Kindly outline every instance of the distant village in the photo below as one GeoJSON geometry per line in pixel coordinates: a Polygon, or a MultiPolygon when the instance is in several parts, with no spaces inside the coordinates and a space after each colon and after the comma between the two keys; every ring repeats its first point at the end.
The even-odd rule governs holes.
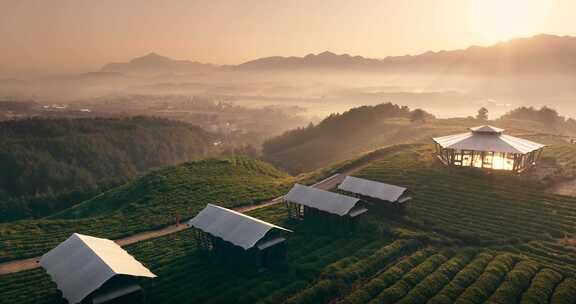
{"type": "Polygon", "coordinates": [[[43,102],[32,100],[22,100],[7,98],[0,98],[0,121],[38,117],[45,118],[78,118],[101,117],[152,116],[187,122],[200,127],[209,132],[223,134],[235,139],[245,136],[255,140],[250,144],[256,144],[268,137],[279,134],[285,130],[301,126],[307,122],[298,113],[298,109],[275,107],[250,108],[237,105],[232,101],[227,99],[189,96],[169,95],[121,95],[94,98],[64,103],[56,102],[43,102]]]}

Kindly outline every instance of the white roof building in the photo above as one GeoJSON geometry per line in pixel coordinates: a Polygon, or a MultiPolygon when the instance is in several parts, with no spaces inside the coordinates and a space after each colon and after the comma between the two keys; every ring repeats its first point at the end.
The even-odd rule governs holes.
{"type": "Polygon", "coordinates": [[[539,155],[537,152],[541,151],[545,145],[534,142],[524,139],[503,134],[505,130],[491,126],[480,126],[478,127],[470,128],[470,132],[434,138],[433,139],[437,146],[437,152],[441,160],[448,164],[462,166],[520,171],[534,165],[539,155]]]}
{"type": "Polygon", "coordinates": [[[348,215],[355,215],[350,213],[358,210],[353,211],[360,199],[311,187],[298,184],[295,184],[294,186],[284,198],[288,202],[294,203],[317,209],[322,211],[341,216],[348,215]]]}
{"type": "MultiPolygon", "coordinates": [[[[187,223],[188,225],[220,238],[246,250],[256,246],[260,249],[264,249],[273,245],[264,238],[270,231],[276,229],[287,232],[292,232],[292,231],[276,225],[254,218],[239,212],[211,204],[208,205],[187,223]]],[[[275,239],[274,242],[284,241],[282,239],[275,239]]]]}
{"type": "Polygon", "coordinates": [[[69,303],[78,303],[98,289],[109,280],[118,275],[152,278],[156,276],[113,241],[75,233],[66,240],[42,256],[39,263],[45,269],[69,303]]]}
{"type": "Polygon", "coordinates": [[[348,192],[355,193],[360,195],[385,201],[394,202],[398,202],[406,192],[407,188],[397,186],[365,179],[350,176],[346,176],[344,180],[338,187],[338,189],[348,192]]]}
{"type": "Polygon", "coordinates": [[[512,153],[525,154],[546,147],[544,145],[527,140],[503,134],[504,129],[497,128],[490,126],[479,126],[481,127],[469,128],[471,132],[434,138],[433,140],[445,149],[480,151],[486,151],[506,153],[512,153]]]}

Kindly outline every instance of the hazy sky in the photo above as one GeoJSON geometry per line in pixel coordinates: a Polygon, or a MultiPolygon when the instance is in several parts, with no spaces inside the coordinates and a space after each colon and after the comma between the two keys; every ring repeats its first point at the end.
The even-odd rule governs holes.
{"type": "Polygon", "coordinates": [[[123,61],[152,52],[178,59],[186,59],[223,64],[234,64],[259,57],[275,55],[297,56],[329,50],[335,52],[379,58],[391,55],[415,54],[430,50],[463,48],[473,44],[485,45],[516,36],[529,36],[540,33],[576,35],[576,19],[572,16],[576,8],[576,1],[572,0],[317,0],[206,0],[0,0],[0,74],[43,73],[63,73],[94,70],[110,61],[123,61]]]}

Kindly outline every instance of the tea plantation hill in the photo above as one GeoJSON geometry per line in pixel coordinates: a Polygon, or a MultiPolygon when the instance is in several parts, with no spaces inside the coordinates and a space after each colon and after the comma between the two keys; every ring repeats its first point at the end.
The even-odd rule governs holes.
{"type": "MultiPolygon", "coordinates": [[[[547,186],[534,172],[519,176],[494,172],[488,173],[460,168],[447,168],[432,159],[431,144],[405,144],[381,149],[322,171],[315,176],[357,166],[363,168],[353,175],[409,187],[414,197],[407,217],[402,218],[388,214],[369,213],[356,233],[340,235],[321,232],[316,227],[288,220],[284,205],[274,205],[253,211],[249,215],[279,224],[295,231],[288,240],[288,260],[281,269],[257,273],[249,270],[218,266],[196,252],[191,229],[128,246],[129,252],[160,276],[146,283],[147,294],[151,303],[411,303],[576,303],[576,249],[569,244],[576,232],[576,198],[555,195],[545,191],[547,186]]],[[[58,219],[46,219],[55,224],[43,232],[47,237],[62,240],[71,230],[52,236],[47,231],[85,228],[97,236],[120,235],[124,213],[131,231],[141,229],[151,221],[168,223],[176,210],[190,216],[208,201],[232,207],[237,202],[248,203],[281,193],[296,180],[262,163],[245,159],[197,162],[158,171],[60,214],[58,219]],[[233,174],[221,184],[226,169],[250,174],[233,174]],[[64,219],[77,215],[90,216],[87,221],[64,219]],[[208,192],[191,189],[201,184],[208,192]],[[118,222],[110,226],[106,220],[111,218],[118,222]],[[131,201],[141,196],[147,197],[137,203],[131,201]],[[200,173],[209,175],[206,179],[200,173]]],[[[57,290],[41,269],[0,276],[0,295],[14,303],[62,303],[57,290]]],[[[559,143],[546,151],[550,163],[573,162],[574,147],[559,143]]],[[[33,247],[33,238],[26,238],[25,222],[10,228],[19,246],[39,253],[42,249],[33,247]]],[[[47,227],[38,222],[28,222],[39,231],[47,227]]],[[[4,256],[17,257],[19,253],[9,252],[4,256]]],[[[544,136],[553,143],[557,138],[544,136]]]]}
{"type": "Polygon", "coordinates": [[[576,120],[560,116],[556,111],[545,107],[538,109],[522,107],[511,111],[497,119],[488,121],[469,118],[434,119],[430,114],[424,114],[424,119],[414,119],[415,112],[404,106],[400,106],[390,103],[357,107],[340,114],[332,114],[317,124],[288,131],[283,134],[269,139],[263,145],[262,153],[265,160],[293,174],[312,171],[356,156],[371,150],[390,145],[419,142],[428,143],[432,137],[461,133],[471,127],[488,124],[507,129],[507,134],[518,135],[539,133],[569,136],[576,136],[576,120]]]}
{"type": "Polygon", "coordinates": [[[12,260],[41,255],[65,239],[73,232],[107,238],[115,239],[173,224],[177,216],[189,219],[209,202],[228,207],[236,207],[266,200],[282,194],[294,179],[286,174],[263,162],[240,157],[238,158],[210,159],[187,162],[177,166],[167,167],[153,171],[124,185],[108,191],[68,209],[43,219],[33,220],[24,220],[0,224],[0,261],[12,260]]]}

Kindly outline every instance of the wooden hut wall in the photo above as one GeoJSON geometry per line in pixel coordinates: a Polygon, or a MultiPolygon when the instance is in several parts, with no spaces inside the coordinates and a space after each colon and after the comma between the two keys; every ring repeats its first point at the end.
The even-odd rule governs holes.
{"type": "MultiPolygon", "coordinates": [[[[402,208],[400,203],[397,201],[393,202],[379,199],[355,193],[346,194],[360,199],[362,199],[357,206],[361,206],[370,209],[387,209],[398,210],[402,208]]],[[[400,198],[407,196],[404,193],[400,198]]]]}
{"type": "Polygon", "coordinates": [[[314,208],[310,208],[305,206],[305,213],[304,218],[307,223],[316,227],[323,231],[336,232],[343,232],[350,231],[356,221],[347,215],[341,216],[322,211],[314,208]]]}
{"type": "MultiPolygon", "coordinates": [[[[226,264],[249,265],[253,265],[259,267],[269,267],[285,260],[287,254],[285,241],[261,250],[256,247],[253,247],[246,250],[241,247],[211,235],[198,229],[194,229],[195,231],[194,235],[199,249],[211,253],[212,258],[218,263],[226,264]]],[[[262,242],[277,237],[281,237],[281,233],[276,230],[271,230],[262,240],[262,242]]]]}
{"type": "Polygon", "coordinates": [[[139,279],[135,277],[131,276],[123,275],[117,275],[109,280],[94,292],[84,299],[81,303],[88,303],[92,304],[94,300],[95,300],[102,296],[130,286],[136,286],[138,289],[131,292],[103,302],[98,302],[101,303],[113,304],[116,303],[144,303],[145,299],[145,294],[143,289],[139,285],[139,279]]]}
{"type": "MultiPolygon", "coordinates": [[[[287,254],[287,248],[286,243],[287,242],[283,241],[263,249],[257,249],[257,262],[260,266],[267,267],[271,267],[276,265],[286,260],[287,254]]],[[[280,231],[276,230],[270,230],[266,235],[259,243],[264,243],[268,241],[283,237],[283,235],[280,231]]]]}
{"type": "Polygon", "coordinates": [[[198,248],[203,251],[212,251],[214,248],[213,240],[212,242],[213,237],[207,233],[199,229],[193,227],[194,231],[194,236],[198,248]]]}
{"type": "Polygon", "coordinates": [[[287,254],[287,249],[286,242],[283,242],[267,248],[263,250],[259,250],[259,265],[266,267],[271,267],[276,265],[286,260],[287,254]]]}
{"type": "Polygon", "coordinates": [[[304,206],[303,206],[299,204],[287,201],[285,201],[285,205],[287,209],[289,218],[298,219],[302,219],[304,216],[304,206]]]}
{"type": "Polygon", "coordinates": [[[349,230],[352,222],[349,215],[341,216],[322,211],[318,209],[286,201],[285,204],[288,211],[289,218],[304,220],[308,225],[316,226],[323,229],[332,231],[349,230]]]}
{"type": "Polygon", "coordinates": [[[216,237],[212,237],[213,247],[212,253],[212,257],[217,263],[224,264],[247,265],[258,265],[258,249],[252,248],[246,250],[240,247],[216,237]]]}

